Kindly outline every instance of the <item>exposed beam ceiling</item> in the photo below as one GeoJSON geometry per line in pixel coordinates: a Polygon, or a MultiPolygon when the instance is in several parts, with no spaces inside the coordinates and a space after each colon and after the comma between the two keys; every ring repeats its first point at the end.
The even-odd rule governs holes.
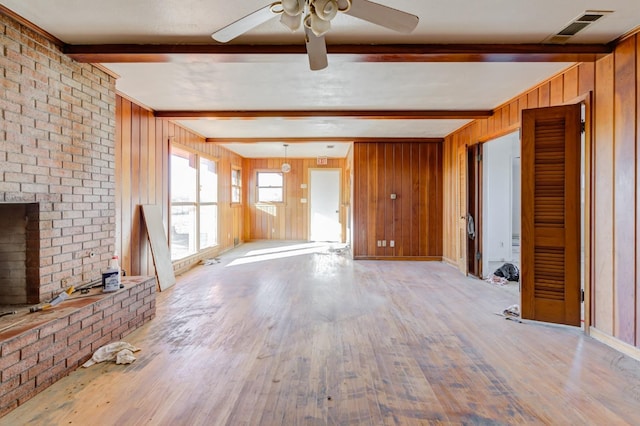
{"type": "Polygon", "coordinates": [[[222,144],[237,143],[279,143],[283,142],[292,143],[327,142],[378,142],[382,141],[387,142],[411,142],[434,143],[444,142],[444,138],[393,138],[363,137],[355,137],[351,138],[347,137],[291,137],[289,138],[207,138],[205,142],[222,144]]]}
{"type": "MultiPolygon", "coordinates": [[[[328,45],[327,50],[332,62],[592,62],[613,51],[611,44],[424,44],[348,45],[328,45]]],[[[307,61],[305,45],[232,45],[193,44],[105,44],[103,45],[64,45],[64,52],[78,62],[91,63],[141,63],[190,62],[197,58],[200,62],[205,59],[214,63],[256,63],[269,61],[290,62],[307,61]]]]}
{"type": "Polygon", "coordinates": [[[614,44],[639,25],[640,13],[636,0],[601,0],[577,1],[537,0],[533,2],[453,0],[374,0],[385,6],[405,11],[421,18],[416,28],[407,35],[342,13],[332,21],[331,30],[325,37],[330,65],[322,71],[310,71],[303,33],[286,31],[277,18],[268,20],[226,44],[215,43],[210,34],[266,5],[270,0],[247,0],[231,2],[220,0],[121,0],[105,2],[98,0],[0,0],[0,13],[6,12],[54,43],[79,62],[95,64],[116,79],[116,92],[155,112],[162,120],[169,120],[205,138],[251,158],[282,155],[282,142],[291,142],[291,155],[327,155],[327,145],[334,145],[334,154],[358,140],[440,140],[473,120],[485,118],[511,98],[580,63],[591,63],[612,53],[614,44]],[[603,11],[603,17],[570,37],[558,38],[559,33],[590,11],[603,11]]]}
{"type": "Polygon", "coordinates": [[[282,119],[319,118],[338,118],[361,119],[392,120],[451,119],[478,119],[491,117],[494,112],[486,110],[463,110],[459,111],[433,110],[319,110],[308,111],[289,110],[261,110],[257,111],[155,111],[155,117],[173,120],[208,119],[226,120],[241,119],[278,118],[282,119]]]}

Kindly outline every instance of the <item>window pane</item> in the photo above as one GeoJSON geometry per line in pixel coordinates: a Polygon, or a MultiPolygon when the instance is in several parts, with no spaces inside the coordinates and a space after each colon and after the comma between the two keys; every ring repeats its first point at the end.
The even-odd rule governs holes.
{"type": "Polygon", "coordinates": [[[232,189],[232,202],[235,203],[240,203],[241,201],[241,188],[239,187],[234,186],[232,189]]]}
{"type": "Polygon", "coordinates": [[[263,202],[283,202],[283,191],[282,187],[278,188],[258,188],[258,201],[263,202]]]}
{"type": "Polygon", "coordinates": [[[232,185],[236,186],[240,186],[241,184],[241,174],[240,170],[234,169],[232,169],[232,185]]]}
{"type": "Polygon", "coordinates": [[[258,187],[283,187],[283,177],[282,173],[278,172],[258,172],[258,187]]]}
{"type": "Polygon", "coordinates": [[[190,153],[181,149],[172,147],[171,151],[170,162],[171,202],[196,202],[196,167],[195,154],[190,153]]]}
{"type": "Polygon", "coordinates": [[[180,259],[192,254],[196,254],[196,209],[194,205],[188,206],[171,206],[171,229],[170,236],[171,256],[172,260],[180,259]]]}
{"type": "Polygon", "coordinates": [[[217,202],[218,181],[217,178],[217,165],[215,161],[203,158],[200,158],[200,202],[217,202]]]}
{"type": "Polygon", "coordinates": [[[218,222],[217,217],[217,205],[204,205],[200,207],[200,249],[214,246],[218,243],[217,238],[217,226],[218,222]]]}

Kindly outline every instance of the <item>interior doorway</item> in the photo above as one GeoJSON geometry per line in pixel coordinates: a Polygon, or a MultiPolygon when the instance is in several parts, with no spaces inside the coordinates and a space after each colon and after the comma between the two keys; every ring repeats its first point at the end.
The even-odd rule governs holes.
{"type": "Polygon", "coordinates": [[[482,214],[483,196],[482,192],[483,172],[481,165],[483,157],[483,144],[475,144],[467,148],[467,213],[466,217],[467,229],[467,274],[482,278],[482,241],[483,239],[481,230],[482,226],[482,214]]]}
{"type": "Polygon", "coordinates": [[[520,155],[520,132],[516,131],[485,143],[483,155],[483,219],[483,270],[488,276],[505,263],[511,263],[520,268],[520,263],[521,193],[520,176],[521,172],[520,155]]]}
{"type": "Polygon", "coordinates": [[[309,205],[310,217],[310,241],[340,242],[342,238],[342,227],[340,221],[340,179],[341,171],[338,169],[310,169],[310,201],[309,205]]]}

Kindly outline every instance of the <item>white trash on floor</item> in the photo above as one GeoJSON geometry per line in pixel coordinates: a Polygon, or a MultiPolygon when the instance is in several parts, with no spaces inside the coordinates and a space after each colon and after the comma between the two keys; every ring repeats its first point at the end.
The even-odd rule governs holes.
{"type": "Polygon", "coordinates": [[[126,342],[114,342],[103,346],[94,352],[93,357],[83,364],[83,367],[89,367],[97,363],[108,361],[116,361],[117,364],[130,364],[136,359],[133,353],[139,351],[140,349],[126,342]]]}

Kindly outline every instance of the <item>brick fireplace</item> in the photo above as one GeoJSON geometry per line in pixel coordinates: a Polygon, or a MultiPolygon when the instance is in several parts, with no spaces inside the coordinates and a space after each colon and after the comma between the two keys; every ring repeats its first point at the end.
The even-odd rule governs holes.
{"type": "Polygon", "coordinates": [[[78,285],[99,279],[115,247],[115,78],[91,64],[80,64],[63,55],[54,43],[5,16],[0,16],[0,74],[3,78],[0,87],[0,222],[6,224],[0,232],[0,272],[4,272],[0,278],[0,298],[17,303],[35,303],[48,299],[70,285],[78,285]],[[17,287],[6,281],[22,283],[17,287]]]}
{"type": "MultiPolygon", "coordinates": [[[[0,306],[34,304],[48,300],[70,286],[77,286],[99,280],[111,257],[116,243],[115,167],[116,124],[115,109],[116,102],[115,77],[94,65],[77,63],[62,54],[57,43],[0,12],[0,306]]],[[[0,330],[0,416],[28,399],[77,367],[102,345],[121,338],[155,316],[155,278],[129,277],[124,289],[114,293],[103,294],[97,290],[93,298],[71,299],[46,312],[29,313],[27,308],[20,306],[16,315],[2,317],[0,330]]]]}

